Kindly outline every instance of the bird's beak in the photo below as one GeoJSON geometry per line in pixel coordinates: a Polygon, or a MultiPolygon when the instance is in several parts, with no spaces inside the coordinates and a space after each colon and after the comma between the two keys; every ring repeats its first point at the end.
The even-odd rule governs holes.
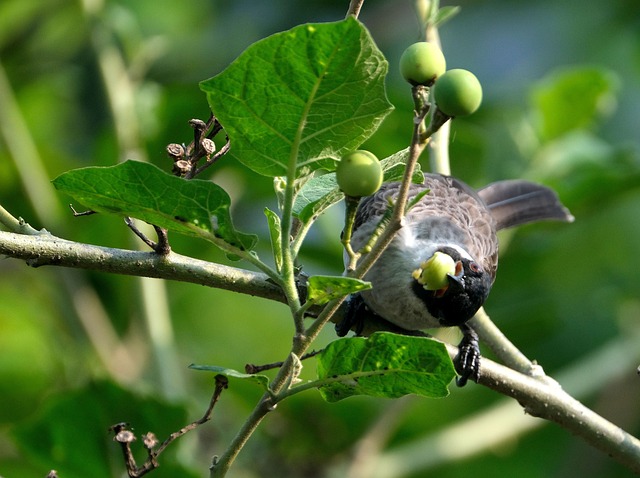
{"type": "Polygon", "coordinates": [[[448,283],[451,288],[455,290],[462,290],[464,287],[464,271],[463,266],[461,261],[457,261],[455,265],[455,272],[452,274],[447,274],[448,283]]]}

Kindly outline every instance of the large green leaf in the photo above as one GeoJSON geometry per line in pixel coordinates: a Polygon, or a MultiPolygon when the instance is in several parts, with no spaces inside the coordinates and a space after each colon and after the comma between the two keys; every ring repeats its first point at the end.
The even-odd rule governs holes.
{"type": "Polygon", "coordinates": [[[356,148],[369,137],[392,108],[386,96],[383,82],[389,65],[363,25],[352,17],[340,22],[302,25],[271,36],[252,45],[222,73],[201,83],[201,89],[206,93],[209,104],[229,136],[232,145],[231,154],[248,167],[261,174],[271,176],[287,176],[290,164],[295,165],[299,174],[320,168],[333,170],[337,159],[346,152],[356,148]]]}
{"type": "Polygon", "coordinates": [[[367,395],[379,397],[395,398],[408,394],[414,394],[434,398],[448,396],[448,385],[455,375],[455,370],[444,345],[430,338],[406,336],[383,332],[373,334],[368,338],[355,337],[336,340],[328,345],[318,357],[318,373],[319,379],[328,381],[319,390],[326,401],[333,402],[355,395],[367,395]]]}
{"type": "Polygon", "coordinates": [[[62,174],[53,181],[54,186],[94,211],[133,217],[164,228],[181,233],[205,238],[219,245],[223,242],[241,249],[247,250],[252,248],[256,240],[255,236],[241,233],[234,229],[229,212],[230,198],[224,190],[210,181],[198,180],[187,180],[168,174],[151,164],[133,161],[127,161],[116,166],[106,167],[90,167],[73,170],[62,174]]]}

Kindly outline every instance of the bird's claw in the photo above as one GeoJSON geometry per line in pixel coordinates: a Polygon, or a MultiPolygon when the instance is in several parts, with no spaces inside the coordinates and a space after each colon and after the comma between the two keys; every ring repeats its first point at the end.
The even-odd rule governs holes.
{"type": "Polygon", "coordinates": [[[459,351],[455,361],[455,365],[459,376],[456,380],[457,387],[464,387],[469,379],[476,381],[480,378],[480,361],[481,357],[477,334],[466,324],[460,327],[463,333],[463,337],[459,345],[459,351]]]}
{"type": "Polygon", "coordinates": [[[347,309],[342,319],[335,326],[336,334],[340,337],[346,336],[353,327],[356,335],[359,335],[362,331],[364,327],[365,316],[364,312],[366,307],[362,298],[357,294],[352,294],[346,300],[346,305],[347,309]]]}

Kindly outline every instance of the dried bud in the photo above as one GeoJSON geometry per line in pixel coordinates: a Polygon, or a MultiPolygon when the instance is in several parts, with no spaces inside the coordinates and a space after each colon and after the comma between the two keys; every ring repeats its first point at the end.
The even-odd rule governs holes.
{"type": "Polygon", "coordinates": [[[214,153],[216,148],[215,144],[212,140],[208,138],[204,138],[201,143],[203,150],[208,154],[206,155],[210,155],[214,153]]]}
{"type": "Polygon", "coordinates": [[[183,159],[185,152],[184,147],[181,145],[176,143],[172,143],[166,146],[166,150],[169,156],[173,161],[177,161],[183,159]]]}
{"type": "Polygon", "coordinates": [[[180,176],[185,175],[190,169],[190,164],[188,161],[184,160],[179,160],[174,163],[173,169],[173,173],[180,176]]]}
{"type": "Polygon", "coordinates": [[[202,131],[206,129],[206,124],[204,121],[197,119],[191,119],[190,121],[189,119],[189,124],[194,130],[198,131],[202,131]]]}
{"type": "Polygon", "coordinates": [[[121,443],[131,443],[136,440],[135,436],[131,431],[127,430],[121,430],[115,435],[114,440],[121,443]]]}
{"type": "Polygon", "coordinates": [[[148,433],[142,436],[145,448],[150,449],[154,448],[159,442],[154,433],[152,432],[148,432],[148,433]]]}

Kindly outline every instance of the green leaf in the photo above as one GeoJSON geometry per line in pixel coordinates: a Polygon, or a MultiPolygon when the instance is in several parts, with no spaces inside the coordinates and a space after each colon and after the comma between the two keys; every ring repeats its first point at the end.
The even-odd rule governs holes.
{"type": "MultiPolygon", "coordinates": [[[[406,148],[393,154],[381,160],[382,167],[384,172],[384,182],[399,181],[403,179],[409,154],[409,148],[406,148]]],[[[424,176],[421,170],[420,164],[419,163],[415,166],[412,178],[412,183],[421,184],[424,182],[424,176]]]]}
{"type": "Polygon", "coordinates": [[[600,67],[583,66],[563,69],[551,74],[533,89],[531,99],[541,135],[545,140],[556,138],[570,131],[580,129],[588,129],[598,120],[612,113],[616,104],[616,96],[619,85],[619,80],[613,72],[600,67]]]}
{"type": "Polygon", "coordinates": [[[231,154],[252,170],[267,176],[288,176],[290,163],[302,175],[319,168],[333,170],[337,159],[347,152],[356,148],[372,134],[392,108],[386,96],[383,82],[389,65],[362,24],[352,17],[340,22],[302,25],[259,41],[248,48],[222,73],[200,84],[214,113],[231,139],[231,154]]]}
{"type": "MultiPolygon", "coordinates": [[[[99,381],[85,385],[81,389],[59,393],[48,398],[46,406],[39,410],[33,419],[14,428],[13,433],[19,446],[30,462],[39,464],[42,470],[56,469],[61,477],[76,477],[109,478],[113,476],[114,459],[121,460],[121,453],[108,430],[112,425],[122,422],[129,422],[138,439],[132,449],[142,451],[140,434],[152,431],[161,442],[171,433],[177,431],[189,422],[185,407],[164,402],[155,397],[134,394],[111,382],[99,381]]],[[[169,452],[159,457],[160,465],[158,477],[182,476],[189,477],[198,476],[183,469],[176,469],[175,459],[169,452]]],[[[121,474],[125,469],[123,461],[115,461],[121,474]]]]}
{"type": "MultiPolygon", "coordinates": [[[[335,173],[328,173],[313,178],[306,183],[300,192],[296,197],[293,209],[294,213],[304,224],[318,216],[328,208],[343,199],[344,195],[339,189],[335,177],[335,173]]],[[[384,172],[384,182],[398,181],[403,178],[404,172],[409,150],[406,148],[380,161],[384,172]]],[[[419,165],[416,166],[412,180],[416,183],[424,183],[424,177],[419,165]]]]}
{"type": "Polygon", "coordinates": [[[324,304],[332,300],[337,299],[346,295],[371,288],[371,283],[357,279],[338,276],[331,276],[315,275],[308,278],[308,299],[316,304],[324,304]]]}
{"type": "Polygon", "coordinates": [[[195,370],[213,372],[231,378],[249,381],[258,385],[266,391],[269,391],[268,384],[269,386],[269,377],[265,375],[255,374],[247,374],[231,369],[218,366],[192,364],[188,367],[195,370]]]}
{"type": "Polygon", "coordinates": [[[460,6],[446,6],[439,9],[438,10],[433,21],[434,26],[440,27],[450,20],[460,12],[461,8],[460,6]]]}
{"type": "Polygon", "coordinates": [[[230,198],[224,190],[210,181],[198,180],[186,180],[164,172],[152,164],[134,161],[127,161],[116,166],[106,167],[90,167],[73,170],[62,174],[52,181],[55,187],[94,211],[133,217],[169,230],[206,239],[222,247],[226,243],[242,250],[250,250],[256,242],[255,236],[238,232],[233,226],[229,211],[230,205],[230,198]]]}
{"type": "Polygon", "coordinates": [[[301,222],[306,223],[319,215],[331,206],[343,199],[344,195],[339,189],[336,180],[335,173],[328,173],[313,178],[306,183],[296,197],[293,208],[293,212],[301,222]]]}
{"type": "Polygon", "coordinates": [[[282,253],[281,240],[282,234],[280,217],[273,211],[267,208],[266,207],[264,212],[267,218],[273,254],[277,271],[281,271],[283,254],[282,253]]]}
{"type": "Polygon", "coordinates": [[[328,382],[319,389],[324,399],[330,402],[335,402],[354,395],[367,395],[379,397],[394,398],[412,394],[433,398],[443,397],[449,394],[447,386],[455,376],[455,370],[444,345],[432,339],[423,337],[412,337],[383,332],[378,332],[367,338],[355,337],[336,340],[328,345],[318,357],[318,377],[328,382]]]}

